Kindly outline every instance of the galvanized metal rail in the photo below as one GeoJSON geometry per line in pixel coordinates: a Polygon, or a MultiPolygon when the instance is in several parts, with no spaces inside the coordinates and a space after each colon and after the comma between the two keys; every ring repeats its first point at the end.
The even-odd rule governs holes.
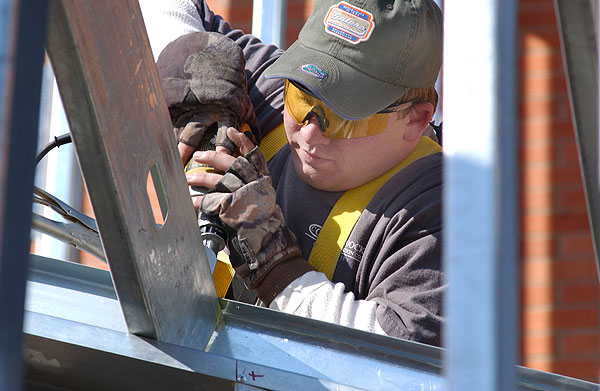
{"type": "MultiPolygon", "coordinates": [[[[72,263],[32,256],[25,317],[27,380],[30,389],[40,386],[86,389],[153,390],[189,389],[194,390],[231,390],[234,383],[271,390],[449,390],[442,368],[443,349],[378,335],[231,301],[221,300],[222,317],[206,350],[198,350],[164,343],[128,334],[108,272],[72,263]]],[[[517,390],[546,391],[597,391],[599,385],[517,366],[517,390]]]]}

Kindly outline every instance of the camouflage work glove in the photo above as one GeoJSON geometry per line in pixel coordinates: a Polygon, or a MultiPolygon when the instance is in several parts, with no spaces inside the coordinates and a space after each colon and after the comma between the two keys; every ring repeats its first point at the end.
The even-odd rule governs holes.
{"type": "Polygon", "coordinates": [[[228,247],[230,251],[230,261],[238,276],[244,280],[247,288],[256,290],[259,298],[267,305],[292,281],[306,272],[314,269],[303,259],[294,235],[286,225],[280,208],[276,203],[276,197],[263,155],[258,148],[254,148],[251,152],[236,159],[216,186],[214,190],[205,195],[202,201],[201,210],[204,215],[222,224],[228,232],[228,247]]]}
{"type": "Polygon", "coordinates": [[[250,100],[247,93],[247,81],[245,71],[245,59],[242,49],[232,40],[220,34],[211,32],[196,32],[180,37],[166,46],[159,56],[156,64],[166,102],[170,113],[175,135],[178,141],[198,150],[205,133],[211,126],[216,127],[216,145],[225,147],[233,153],[236,146],[226,137],[226,129],[231,126],[242,131],[242,126],[248,123],[248,131],[244,133],[256,144],[259,137],[259,132],[256,117],[250,100]]]}

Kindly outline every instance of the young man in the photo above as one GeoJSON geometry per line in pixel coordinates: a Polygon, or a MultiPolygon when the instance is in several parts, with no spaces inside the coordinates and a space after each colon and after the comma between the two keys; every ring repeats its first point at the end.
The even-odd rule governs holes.
{"type": "MultiPolygon", "coordinates": [[[[398,0],[390,2],[318,0],[298,39],[285,53],[231,27],[200,1],[193,8],[176,5],[185,17],[178,18],[196,31],[216,31],[235,41],[244,51],[249,95],[255,111],[262,138],[261,149],[266,150],[268,169],[263,154],[235,129],[226,131],[243,156],[236,158],[221,152],[194,153],[194,160],[213,166],[226,174],[199,174],[188,178],[189,184],[214,188],[199,205],[203,213],[223,225],[230,234],[229,248],[236,273],[271,308],[374,332],[439,345],[442,325],[441,306],[444,280],[441,268],[441,148],[424,135],[438,100],[433,87],[442,62],[442,19],[440,9],[430,0],[398,0]],[[287,142],[280,150],[275,140],[284,134],[287,142]]],[[[191,149],[179,147],[183,156],[191,153],[191,149]]]]}

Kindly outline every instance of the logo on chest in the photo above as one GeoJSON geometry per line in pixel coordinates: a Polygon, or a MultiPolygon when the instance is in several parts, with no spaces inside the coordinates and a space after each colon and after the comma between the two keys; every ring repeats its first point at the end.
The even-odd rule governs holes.
{"type": "Polygon", "coordinates": [[[347,241],[342,251],[343,254],[348,258],[350,258],[354,260],[359,261],[362,259],[365,249],[365,247],[359,243],[352,241],[347,241]]]}
{"type": "Polygon", "coordinates": [[[323,227],[317,224],[312,224],[308,227],[308,231],[304,233],[306,234],[305,235],[312,239],[313,241],[316,240],[322,228],[323,227]]]}

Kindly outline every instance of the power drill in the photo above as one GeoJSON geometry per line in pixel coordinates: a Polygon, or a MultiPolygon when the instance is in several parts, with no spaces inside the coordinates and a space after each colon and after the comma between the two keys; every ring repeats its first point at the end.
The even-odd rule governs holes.
{"type": "MultiPolygon", "coordinates": [[[[227,239],[227,234],[220,223],[202,213],[198,214],[198,224],[204,245],[213,251],[215,255],[224,249],[227,239]]],[[[216,145],[217,123],[207,128],[198,148],[199,151],[215,150],[216,145]]],[[[214,172],[213,168],[209,165],[198,163],[191,159],[186,165],[184,169],[186,174],[192,174],[199,171],[214,172]]],[[[206,194],[209,189],[202,187],[190,186],[189,189],[191,197],[200,196],[206,194]]]]}

